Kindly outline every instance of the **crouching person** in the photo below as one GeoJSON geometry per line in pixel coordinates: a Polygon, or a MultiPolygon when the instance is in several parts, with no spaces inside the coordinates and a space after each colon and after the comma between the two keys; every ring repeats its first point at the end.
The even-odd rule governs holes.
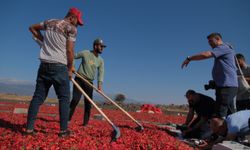
{"type": "Polygon", "coordinates": [[[212,134],[217,136],[217,138],[213,138],[213,140],[208,141],[207,145],[202,148],[212,148],[213,145],[217,143],[219,143],[225,140],[228,141],[236,141],[241,142],[241,141],[246,135],[250,135],[250,110],[244,110],[232,114],[228,116],[225,119],[216,117],[211,119],[210,126],[210,127],[212,131],[214,133],[212,134]]]}
{"type": "Polygon", "coordinates": [[[198,93],[197,93],[193,90],[188,90],[185,95],[188,101],[189,107],[189,111],[186,119],[185,124],[182,125],[182,134],[184,138],[194,138],[203,139],[210,135],[211,132],[208,131],[210,131],[208,121],[212,116],[214,112],[215,102],[211,97],[198,93]],[[194,115],[196,112],[197,117],[195,119],[194,115]]]}

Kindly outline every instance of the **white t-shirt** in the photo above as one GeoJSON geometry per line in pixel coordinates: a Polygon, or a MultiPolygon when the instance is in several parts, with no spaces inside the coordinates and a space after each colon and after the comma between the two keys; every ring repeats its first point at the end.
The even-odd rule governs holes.
{"type": "Polygon", "coordinates": [[[42,62],[53,63],[59,63],[67,65],[66,46],[66,41],[69,40],[75,42],[76,38],[77,31],[76,27],[64,20],[52,19],[51,20],[47,20],[41,23],[41,24],[44,28],[45,31],[43,44],[40,53],[40,59],[42,62]]]}

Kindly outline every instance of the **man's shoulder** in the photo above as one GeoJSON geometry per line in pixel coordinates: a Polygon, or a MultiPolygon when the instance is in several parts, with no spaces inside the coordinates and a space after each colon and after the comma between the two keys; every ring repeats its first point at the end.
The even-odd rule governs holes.
{"type": "Polygon", "coordinates": [[[221,54],[226,53],[231,53],[235,50],[232,49],[228,46],[224,44],[220,45],[214,48],[211,52],[214,54],[215,53],[220,53],[218,54],[223,53],[221,54]]]}
{"type": "Polygon", "coordinates": [[[84,56],[86,55],[89,55],[90,51],[88,50],[80,50],[82,51],[78,51],[78,52],[74,54],[84,56]]]}
{"type": "Polygon", "coordinates": [[[211,97],[200,93],[197,94],[199,95],[201,99],[210,100],[208,101],[213,101],[215,100],[211,97]]]}
{"type": "Polygon", "coordinates": [[[86,50],[82,50],[78,53],[84,53],[85,54],[90,53],[90,50],[88,50],[84,49],[86,50]]]}
{"type": "Polygon", "coordinates": [[[103,62],[104,61],[103,57],[99,55],[100,62],[101,60],[103,62]]]}
{"type": "Polygon", "coordinates": [[[83,49],[85,50],[82,50],[82,52],[86,53],[90,53],[91,51],[87,49],[83,49]]]}
{"type": "Polygon", "coordinates": [[[49,24],[54,24],[62,20],[59,19],[48,19],[44,21],[44,23],[49,24]]]}

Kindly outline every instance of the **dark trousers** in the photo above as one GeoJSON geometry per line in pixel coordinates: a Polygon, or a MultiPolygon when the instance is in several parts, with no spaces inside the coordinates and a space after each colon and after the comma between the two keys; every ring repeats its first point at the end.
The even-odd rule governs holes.
{"type": "Polygon", "coordinates": [[[245,99],[247,100],[238,100],[236,101],[236,105],[237,111],[249,109],[247,110],[250,110],[250,99],[245,99]]]}
{"type": "Polygon", "coordinates": [[[38,72],[36,83],[36,88],[33,97],[29,106],[28,114],[27,119],[27,129],[29,130],[33,130],[36,118],[40,105],[43,104],[43,103],[46,98],[48,94],[49,88],[53,85],[54,88],[56,93],[59,100],[59,104],[60,124],[60,130],[66,130],[68,125],[67,124],[69,113],[70,91],[69,77],[66,65],[61,64],[49,63],[41,63],[38,72]]]}
{"type": "Polygon", "coordinates": [[[216,90],[216,94],[215,92],[216,98],[215,111],[216,115],[221,117],[225,117],[235,112],[236,112],[235,99],[237,94],[238,88],[236,87],[217,87],[216,90]]]}
{"type": "MultiPolygon", "coordinates": [[[[81,98],[82,94],[77,88],[76,86],[73,86],[73,97],[70,104],[70,109],[69,120],[71,120],[74,113],[75,109],[81,98]]],[[[75,76],[75,81],[79,84],[86,94],[92,99],[93,97],[93,87],[90,86],[82,80],[80,78],[76,77],[75,76]]],[[[86,98],[85,96],[84,99],[84,112],[83,125],[87,125],[89,121],[91,110],[91,104],[86,98]]],[[[93,84],[92,82],[89,83],[93,84]]]]}

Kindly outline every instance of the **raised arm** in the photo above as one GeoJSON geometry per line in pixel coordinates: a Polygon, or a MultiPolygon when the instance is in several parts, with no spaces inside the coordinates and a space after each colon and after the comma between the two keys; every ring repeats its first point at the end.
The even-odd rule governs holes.
{"type": "Polygon", "coordinates": [[[203,52],[202,52],[198,54],[192,56],[188,56],[183,62],[181,66],[181,68],[187,67],[187,65],[188,65],[190,61],[195,61],[207,59],[213,57],[213,55],[211,51],[205,51],[203,52]]]}

